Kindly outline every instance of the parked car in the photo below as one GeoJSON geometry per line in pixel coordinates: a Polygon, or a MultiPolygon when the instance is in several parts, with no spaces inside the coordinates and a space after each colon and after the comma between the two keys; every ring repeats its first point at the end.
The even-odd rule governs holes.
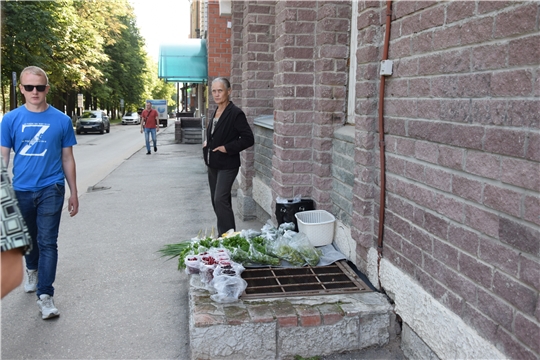
{"type": "Polygon", "coordinates": [[[140,124],[140,118],[138,113],[136,112],[126,112],[124,116],[122,118],[122,125],[130,124],[134,124],[136,125],[140,124]]]}
{"type": "Polygon", "coordinates": [[[109,118],[105,112],[101,110],[85,110],[82,114],[76,123],[76,133],[78,134],[90,132],[98,132],[101,134],[110,132],[110,123],[109,118]]]}

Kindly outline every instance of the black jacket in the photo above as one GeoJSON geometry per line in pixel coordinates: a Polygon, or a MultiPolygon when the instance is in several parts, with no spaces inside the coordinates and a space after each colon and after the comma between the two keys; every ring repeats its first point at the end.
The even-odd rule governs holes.
{"type": "Polygon", "coordinates": [[[207,166],[217,169],[232,169],[240,167],[240,152],[254,145],[254,136],[243,111],[231,102],[230,102],[221,115],[212,135],[212,129],[213,119],[217,110],[212,114],[206,129],[206,147],[203,148],[204,159],[207,166]],[[223,153],[218,151],[214,152],[211,150],[223,145],[228,153],[223,153]]]}

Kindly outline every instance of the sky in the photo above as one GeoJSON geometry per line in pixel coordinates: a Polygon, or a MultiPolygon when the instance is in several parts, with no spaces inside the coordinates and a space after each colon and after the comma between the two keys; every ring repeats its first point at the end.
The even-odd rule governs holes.
{"type": "Polygon", "coordinates": [[[190,0],[130,0],[135,12],[136,20],[141,36],[145,38],[146,48],[149,55],[157,61],[159,57],[159,51],[160,45],[167,44],[174,44],[184,39],[188,39],[190,25],[189,14],[190,0]]]}

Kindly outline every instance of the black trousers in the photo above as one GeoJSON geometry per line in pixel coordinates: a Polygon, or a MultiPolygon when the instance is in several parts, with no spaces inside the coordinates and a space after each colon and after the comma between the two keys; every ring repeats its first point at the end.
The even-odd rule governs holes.
{"type": "Polygon", "coordinates": [[[208,167],[208,178],[213,208],[217,218],[217,227],[219,236],[231,229],[236,230],[234,214],[232,207],[231,194],[232,186],[240,168],[220,170],[208,167]]]}

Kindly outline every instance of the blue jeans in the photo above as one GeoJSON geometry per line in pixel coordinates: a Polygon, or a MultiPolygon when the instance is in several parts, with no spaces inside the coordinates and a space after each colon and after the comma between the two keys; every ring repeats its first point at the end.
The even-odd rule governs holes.
{"type": "Polygon", "coordinates": [[[38,191],[15,191],[22,215],[26,223],[33,242],[33,248],[29,255],[25,255],[27,269],[32,270],[38,270],[37,297],[43,294],[54,295],[54,289],[53,284],[55,280],[58,257],[57,241],[61,216],[64,200],[65,190],[65,186],[60,184],[54,184],[38,191]]]}
{"type": "Polygon", "coordinates": [[[156,138],[156,129],[154,128],[144,128],[145,141],[147,150],[147,152],[151,152],[150,142],[149,139],[149,135],[151,135],[154,147],[157,147],[156,138]]]}

